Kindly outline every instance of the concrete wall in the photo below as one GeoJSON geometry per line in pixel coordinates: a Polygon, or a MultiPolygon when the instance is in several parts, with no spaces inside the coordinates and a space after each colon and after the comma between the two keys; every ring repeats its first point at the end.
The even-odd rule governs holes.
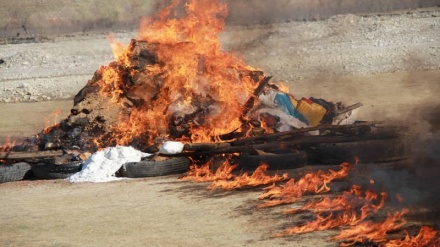
{"type": "MultiPolygon", "coordinates": [[[[136,29],[139,17],[144,16],[149,16],[168,4],[169,0],[1,0],[0,5],[0,38],[25,37],[34,37],[77,32],[102,31],[106,32],[124,29],[136,29]]],[[[337,14],[383,12],[387,11],[425,7],[440,6],[440,0],[228,0],[230,12],[227,20],[228,24],[245,25],[250,24],[319,19],[326,18],[337,14]]]]}

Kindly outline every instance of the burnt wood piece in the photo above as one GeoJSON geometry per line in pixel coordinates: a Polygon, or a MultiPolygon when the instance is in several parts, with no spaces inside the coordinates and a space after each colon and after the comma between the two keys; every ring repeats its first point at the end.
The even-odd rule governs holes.
{"type": "Polygon", "coordinates": [[[334,112],[334,116],[338,116],[353,110],[362,106],[364,105],[361,103],[356,103],[356,104],[349,106],[343,109],[337,110],[334,112]]]}
{"type": "Polygon", "coordinates": [[[226,142],[223,142],[219,143],[188,143],[184,145],[183,150],[186,151],[190,151],[194,152],[211,150],[216,149],[218,149],[227,148],[231,146],[231,144],[226,142]]]}
{"type": "Polygon", "coordinates": [[[259,96],[263,91],[265,87],[268,83],[272,77],[270,76],[263,78],[256,89],[254,90],[253,94],[244,105],[243,107],[243,111],[242,116],[245,116],[249,111],[249,110],[253,108],[255,100],[255,98],[259,96]]]}
{"type": "Polygon", "coordinates": [[[277,141],[260,144],[251,145],[233,146],[226,148],[214,149],[207,151],[197,153],[203,155],[217,154],[228,153],[251,153],[255,150],[278,149],[283,149],[302,144],[332,143],[353,142],[369,140],[375,140],[399,138],[400,134],[393,132],[386,132],[384,133],[370,133],[366,135],[358,136],[308,136],[298,137],[297,139],[289,141],[277,141]]]}
{"type": "Polygon", "coordinates": [[[16,160],[14,161],[21,160],[34,159],[51,158],[64,155],[63,154],[63,150],[46,150],[42,151],[29,151],[13,152],[15,151],[7,152],[0,152],[0,159],[5,160],[16,160]]]}
{"type": "Polygon", "coordinates": [[[315,127],[296,129],[289,131],[281,132],[259,136],[239,139],[231,142],[231,146],[240,146],[256,142],[267,141],[267,142],[281,139],[285,139],[290,137],[294,137],[300,134],[303,134],[311,131],[322,130],[320,131],[329,130],[342,130],[346,131],[351,129],[360,128],[370,128],[378,124],[380,124],[383,122],[364,122],[360,123],[356,123],[349,125],[320,125],[315,127]]]}

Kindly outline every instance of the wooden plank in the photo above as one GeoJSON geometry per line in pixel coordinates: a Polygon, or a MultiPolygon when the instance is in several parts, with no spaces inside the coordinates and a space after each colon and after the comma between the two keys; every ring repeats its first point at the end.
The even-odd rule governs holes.
{"type": "Polygon", "coordinates": [[[241,146],[247,144],[245,143],[250,143],[260,141],[271,141],[281,139],[285,139],[286,137],[297,136],[298,134],[302,134],[313,131],[320,130],[347,130],[357,128],[372,127],[383,122],[364,122],[362,123],[357,123],[349,125],[320,125],[315,127],[296,129],[289,131],[263,135],[261,136],[245,138],[239,139],[231,142],[231,146],[241,146]]]}
{"type": "Polygon", "coordinates": [[[268,77],[264,77],[262,81],[259,83],[258,87],[254,90],[253,94],[244,105],[243,110],[242,116],[246,116],[250,109],[252,109],[254,106],[255,99],[262,93],[265,87],[268,83],[272,77],[270,76],[268,77]]]}
{"type": "Polygon", "coordinates": [[[230,147],[230,143],[223,142],[221,143],[189,143],[185,144],[183,150],[185,151],[189,151],[194,152],[211,150],[216,149],[226,148],[230,147]]]}
{"type": "Polygon", "coordinates": [[[277,149],[283,149],[301,144],[333,143],[350,142],[354,142],[367,140],[371,140],[390,139],[399,137],[399,133],[389,132],[384,133],[371,133],[366,135],[358,136],[310,136],[298,137],[297,139],[289,141],[274,141],[266,143],[260,144],[251,145],[233,146],[227,148],[215,149],[198,153],[201,155],[219,154],[226,153],[246,153],[253,152],[254,150],[277,149]]]}
{"type": "Polygon", "coordinates": [[[5,160],[17,160],[36,159],[49,158],[53,157],[62,156],[63,154],[63,150],[44,150],[42,151],[24,151],[16,152],[12,151],[10,152],[0,152],[0,159],[5,160]]]}

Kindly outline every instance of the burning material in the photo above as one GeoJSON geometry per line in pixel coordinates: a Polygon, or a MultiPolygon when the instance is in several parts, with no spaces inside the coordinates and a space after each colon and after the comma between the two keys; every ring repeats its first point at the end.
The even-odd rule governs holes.
{"type": "Polygon", "coordinates": [[[269,207],[284,204],[292,203],[300,199],[306,192],[319,194],[330,191],[330,188],[326,185],[335,179],[340,179],[346,177],[349,173],[351,165],[347,163],[343,163],[339,166],[342,168],[338,171],[329,170],[327,174],[320,170],[316,172],[308,173],[301,178],[297,181],[291,179],[284,185],[280,187],[270,187],[268,191],[259,197],[259,199],[271,199],[264,203],[259,205],[260,208],[265,207],[269,207]]]}
{"type": "Polygon", "coordinates": [[[412,237],[407,234],[405,238],[396,240],[391,240],[380,246],[387,247],[436,247],[440,246],[440,232],[437,231],[430,227],[426,226],[422,226],[418,234],[418,235],[412,237]]]}
{"type": "Polygon", "coordinates": [[[42,132],[46,134],[49,133],[51,129],[59,126],[59,115],[63,114],[62,113],[62,111],[58,109],[57,109],[52,112],[53,121],[52,119],[52,121],[48,118],[46,117],[44,118],[45,122],[45,127],[42,132]]]}
{"type": "Polygon", "coordinates": [[[211,160],[201,166],[193,165],[191,166],[189,171],[180,179],[187,180],[197,182],[204,182],[222,180],[230,180],[233,176],[232,171],[239,165],[231,165],[227,159],[217,169],[214,174],[211,170],[213,159],[209,159],[211,160]]]}
{"type": "Polygon", "coordinates": [[[227,5],[218,0],[188,0],[185,4],[185,13],[178,15],[172,10],[182,2],[175,0],[171,5],[159,13],[157,17],[142,20],[137,36],[128,45],[124,45],[110,37],[115,60],[106,66],[101,66],[87,84],[74,98],[74,105],[69,116],[58,124],[44,130],[37,136],[39,146],[44,147],[49,142],[51,148],[60,147],[67,149],[73,148],[93,152],[101,148],[118,145],[129,145],[144,151],[154,144],[155,138],[160,138],[187,143],[209,143],[221,141],[226,134],[238,134],[227,140],[257,133],[254,129],[263,129],[265,133],[269,133],[317,126],[322,123],[332,124],[334,119],[360,106],[361,104],[346,108],[341,104],[313,98],[296,100],[280,83],[269,84],[270,77],[265,76],[263,72],[248,65],[242,59],[231,52],[223,51],[217,35],[224,30],[227,5]]]}
{"type": "Polygon", "coordinates": [[[190,0],[185,5],[186,15],[180,18],[173,17],[171,10],[181,1],[174,1],[172,5],[161,12],[157,19],[142,19],[136,40],[125,46],[113,40],[112,45],[116,60],[107,66],[101,67],[83,90],[76,96],[74,112],[67,121],[68,124],[77,124],[86,119],[85,127],[91,127],[91,121],[101,132],[99,145],[119,144],[124,145],[136,143],[145,147],[151,144],[157,136],[169,136],[173,139],[186,138],[194,142],[211,142],[217,140],[218,136],[241,127],[242,123],[243,105],[252,96],[252,92],[263,78],[263,73],[245,64],[243,60],[230,53],[222,51],[217,35],[224,29],[224,19],[227,13],[226,5],[217,0],[204,0],[200,1],[190,0]],[[86,111],[92,101],[96,101],[97,97],[104,104],[115,108],[115,112],[122,112],[115,117],[117,121],[107,118],[96,119],[98,112],[86,111]]]}
{"type": "Polygon", "coordinates": [[[299,209],[292,209],[284,211],[287,214],[291,214],[296,213],[307,210],[315,213],[324,212],[348,210],[351,210],[358,207],[362,205],[371,205],[372,209],[376,212],[383,207],[387,194],[384,192],[381,193],[382,197],[381,198],[380,204],[376,206],[371,204],[372,200],[376,200],[379,196],[377,194],[371,191],[366,191],[363,197],[361,187],[357,185],[353,185],[350,191],[344,191],[343,194],[334,198],[330,198],[329,196],[325,196],[321,199],[319,201],[313,200],[307,203],[299,209]]]}
{"type": "Polygon", "coordinates": [[[348,229],[343,230],[337,235],[331,238],[333,240],[345,241],[340,246],[349,246],[358,243],[374,242],[377,243],[385,242],[387,239],[387,233],[395,230],[399,229],[406,224],[406,220],[403,217],[404,214],[408,213],[409,209],[404,209],[399,212],[397,212],[392,215],[388,214],[386,220],[382,222],[364,221],[348,229]]]}
{"type": "MultiPolygon", "coordinates": [[[[118,145],[129,145],[143,151],[156,146],[156,139],[170,140],[171,146],[164,145],[158,150],[160,154],[205,157],[229,153],[275,153],[281,149],[296,152],[302,146],[312,150],[311,145],[321,143],[347,142],[383,138],[382,134],[372,133],[374,123],[353,124],[355,118],[348,113],[362,104],[357,104],[346,108],[339,104],[334,104],[321,99],[305,98],[297,100],[279,84],[269,84],[270,77],[265,76],[263,72],[249,66],[239,57],[230,52],[222,51],[217,35],[223,30],[227,6],[218,0],[188,0],[185,6],[185,16],[174,16],[172,9],[181,2],[176,0],[155,18],[143,19],[137,37],[126,46],[111,38],[111,43],[116,60],[108,65],[100,67],[82,90],[75,96],[74,106],[66,119],[44,130],[29,141],[41,150],[57,150],[56,156],[62,156],[66,162],[79,158],[87,152],[94,152],[100,149],[118,145]],[[353,126],[339,126],[331,125],[338,116],[342,117],[338,123],[349,123],[353,126]],[[201,144],[202,149],[191,150],[189,144],[201,144]],[[207,149],[213,142],[225,145],[212,145],[207,149]]],[[[251,176],[246,173],[234,178],[231,173],[235,167],[226,162],[214,175],[204,167],[196,168],[186,176],[203,181],[215,181],[210,188],[234,189],[249,186],[265,185],[287,180],[287,174],[271,176],[265,174],[267,166],[260,166],[251,176]]],[[[338,172],[309,174],[298,181],[290,180],[283,189],[274,187],[263,196],[272,200],[262,206],[283,204],[294,201],[306,192],[321,193],[329,190],[327,184],[334,179],[342,178],[348,174],[348,164],[338,172]]],[[[14,159],[40,158],[43,153],[25,153],[14,159]]],[[[109,169],[115,170],[117,166],[109,163],[109,169]]],[[[385,138],[395,138],[397,134],[393,133],[385,138]]],[[[56,119],[60,112],[53,112],[56,119]]]]}
{"type": "Polygon", "coordinates": [[[11,142],[9,135],[8,137],[7,135],[5,143],[1,146],[0,145],[0,163],[2,163],[6,161],[2,159],[4,158],[2,157],[1,153],[6,153],[8,156],[11,151],[15,144],[15,140],[14,142],[11,142]]]}
{"type": "Polygon", "coordinates": [[[266,174],[268,166],[264,164],[262,164],[254,171],[252,175],[250,175],[247,173],[243,173],[242,175],[234,177],[233,181],[223,180],[218,180],[213,182],[209,187],[211,189],[219,189],[230,190],[242,188],[247,187],[255,187],[274,183],[287,180],[289,175],[285,172],[281,177],[277,174],[271,176],[266,174]]]}
{"type": "Polygon", "coordinates": [[[316,217],[316,219],[299,226],[292,227],[281,233],[276,234],[277,237],[293,234],[305,233],[309,232],[326,230],[347,225],[356,225],[368,217],[371,213],[375,213],[384,206],[384,204],[386,197],[386,193],[383,192],[381,200],[378,205],[374,205],[371,200],[377,198],[377,194],[373,192],[367,191],[365,197],[361,197],[359,190],[355,185],[354,187],[354,191],[352,187],[352,191],[355,195],[349,193],[345,193],[331,201],[328,196],[317,202],[312,201],[300,209],[306,209],[316,212],[321,212],[316,217]],[[330,212],[329,214],[321,213],[323,212],[330,212]],[[328,206],[328,210],[324,209],[328,206]]]}
{"type": "Polygon", "coordinates": [[[11,140],[9,136],[7,136],[6,139],[5,143],[1,146],[0,147],[0,152],[7,152],[11,151],[15,144],[15,141],[11,141],[11,140]]]}

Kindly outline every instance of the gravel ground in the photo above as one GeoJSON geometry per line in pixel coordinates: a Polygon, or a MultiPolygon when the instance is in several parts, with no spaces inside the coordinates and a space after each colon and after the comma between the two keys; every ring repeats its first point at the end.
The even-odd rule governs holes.
{"type": "MultiPolygon", "coordinates": [[[[363,16],[357,15],[346,15],[336,16],[328,20],[312,22],[297,22],[263,25],[239,26],[228,26],[220,38],[225,49],[243,55],[249,65],[263,69],[269,75],[273,75],[275,80],[282,80],[291,85],[314,77],[331,76],[360,75],[420,70],[440,70],[440,8],[432,8],[405,13],[363,16]]],[[[113,60],[112,52],[105,34],[96,33],[78,36],[66,36],[53,38],[49,41],[41,43],[13,44],[0,45],[0,58],[4,61],[0,66],[0,102],[32,102],[46,100],[71,98],[83,87],[100,65],[105,65],[113,60]]],[[[136,35],[132,32],[116,33],[116,38],[126,44],[136,35]]]]}

